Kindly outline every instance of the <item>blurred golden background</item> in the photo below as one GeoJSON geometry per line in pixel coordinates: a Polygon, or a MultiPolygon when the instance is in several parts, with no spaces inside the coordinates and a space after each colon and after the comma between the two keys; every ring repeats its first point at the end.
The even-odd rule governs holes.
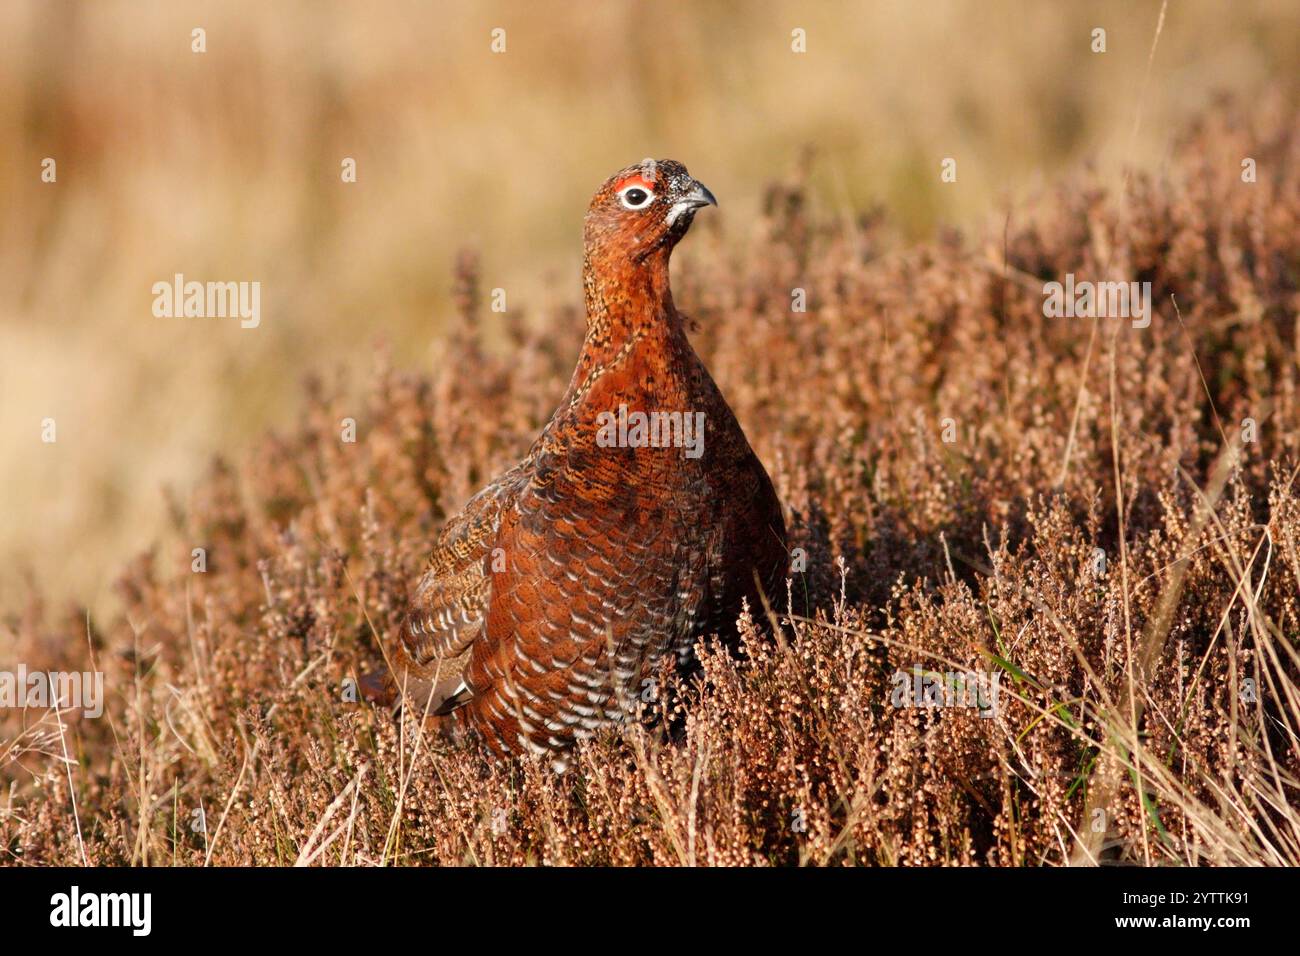
{"type": "Polygon", "coordinates": [[[975,226],[1079,163],[1159,169],[1176,129],[1221,91],[1252,94],[1295,74],[1300,57],[1300,5],[1284,0],[1181,0],[1170,5],[1132,136],[1160,2],[1071,3],[1006,2],[649,3],[175,2],[9,0],[0,7],[5,66],[0,72],[0,441],[4,502],[0,534],[0,609],[13,610],[27,592],[26,567],[49,595],[104,609],[120,562],[156,539],[165,518],[164,485],[184,490],[215,453],[234,454],[256,434],[294,420],[304,374],[370,367],[376,340],[391,343],[396,364],[417,369],[437,362],[457,250],[477,250],[486,286],[506,288],[511,310],[537,311],[559,302],[580,303],[581,218],[589,196],[610,172],[646,156],[679,158],[720,197],[717,226],[727,240],[742,240],[767,180],[788,175],[811,145],[813,194],[824,208],[849,213],[882,207],[904,236],[925,239],[940,225],[975,226]],[[154,318],[151,286],[178,273],[189,279],[261,282],[261,326],[243,330],[235,319],[154,318]],[[940,183],[942,158],[958,159],[958,182],[940,183]],[[343,158],[357,160],[357,183],[340,181],[343,158]],[[41,442],[41,421],[56,419],[57,443],[41,442]],[[41,182],[44,158],[57,160],[57,183],[41,182]],[[1091,52],[1093,28],[1106,29],[1106,53],[1091,52]],[[806,30],[807,52],[791,51],[793,29],[806,30]],[[505,29],[505,53],[491,52],[493,28],[505,29]],[[206,53],[191,52],[193,29],[205,30],[206,53]]]}

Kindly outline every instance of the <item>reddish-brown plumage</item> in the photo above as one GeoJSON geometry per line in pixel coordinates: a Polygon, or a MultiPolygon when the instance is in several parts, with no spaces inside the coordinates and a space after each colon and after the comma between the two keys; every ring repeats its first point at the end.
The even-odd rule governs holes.
{"type": "MultiPolygon", "coordinates": [[[[596,194],[586,215],[584,272],[587,333],[573,378],[559,407],[525,459],[474,497],[440,532],[391,657],[397,681],[417,707],[476,733],[501,753],[560,748],[605,724],[622,719],[664,654],[675,654],[684,663],[701,635],[732,632],[744,597],[755,603],[760,586],[769,596],[780,590],[787,561],[784,522],[772,484],[723,397],[688,341],[669,289],[669,257],[699,208],[714,199],[678,162],[649,160],[615,174],[596,194]],[[610,419],[624,406],[632,412],[704,414],[701,454],[690,447],[609,447],[610,419]]],[[[681,429],[668,437],[686,439],[692,434],[681,429]]]]}

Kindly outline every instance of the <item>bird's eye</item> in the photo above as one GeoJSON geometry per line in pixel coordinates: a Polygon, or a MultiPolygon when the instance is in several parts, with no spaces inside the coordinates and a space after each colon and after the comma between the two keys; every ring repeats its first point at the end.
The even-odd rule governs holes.
{"type": "Polygon", "coordinates": [[[619,192],[620,199],[625,208],[636,210],[645,208],[654,198],[654,194],[641,186],[629,186],[619,192]]]}

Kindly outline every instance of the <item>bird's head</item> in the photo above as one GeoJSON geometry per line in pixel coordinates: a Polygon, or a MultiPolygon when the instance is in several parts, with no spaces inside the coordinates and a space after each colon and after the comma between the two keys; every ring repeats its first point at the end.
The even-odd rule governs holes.
{"type": "Polygon", "coordinates": [[[689,229],[696,211],[704,206],[717,204],[712,192],[691,177],[683,165],[677,161],[647,159],[620,171],[605,182],[592,199],[585,220],[584,237],[588,252],[599,250],[602,255],[624,258],[639,263],[660,249],[666,255],[689,229]]]}

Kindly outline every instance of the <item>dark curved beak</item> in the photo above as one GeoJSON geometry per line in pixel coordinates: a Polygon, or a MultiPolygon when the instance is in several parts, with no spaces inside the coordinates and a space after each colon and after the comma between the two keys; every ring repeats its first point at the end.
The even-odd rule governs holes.
{"type": "Polygon", "coordinates": [[[708,205],[717,206],[717,200],[708,188],[697,181],[692,181],[692,188],[677,199],[670,209],[667,219],[670,226],[682,215],[708,205]]]}
{"type": "Polygon", "coordinates": [[[696,208],[708,205],[717,206],[717,200],[709,189],[701,183],[696,180],[694,191],[686,198],[693,202],[696,208]]]}

